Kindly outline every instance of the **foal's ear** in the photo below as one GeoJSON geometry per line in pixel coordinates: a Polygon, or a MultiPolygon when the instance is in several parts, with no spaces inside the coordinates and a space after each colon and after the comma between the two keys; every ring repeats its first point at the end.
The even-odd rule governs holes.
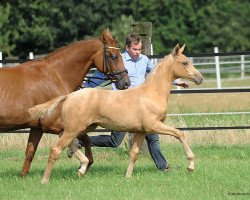
{"type": "Polygon", "coordinates": [[[171,51],[173,52],[171,53],[174,57],[178,55],[179,53],[180,48],[179,43],[174,47],[175,48],[171,51]]]}
{"type": "Polygon", "coordinates": [[[183,52],[185,48],[186,44],[185,44],[180,48],[179,53],[179,54],[183,53],[183,52]]]}
{"type": "Polygon", "coordinates": [[[173,57],[174,56],[177,56],[183,52],[185,47],[185,43],[182,47],[179,46],[179,42],[174,48],[172,52],[173,57]]]}
{"type": "Polygon", "coordinates": [[[103,30],[101,37],[100,35],[100,40],[104,43],[106,44],[110,42],[108,41],[113,39],[113,38],[109,30],[109,28],[105,28],[107,29],[103,30]]]}

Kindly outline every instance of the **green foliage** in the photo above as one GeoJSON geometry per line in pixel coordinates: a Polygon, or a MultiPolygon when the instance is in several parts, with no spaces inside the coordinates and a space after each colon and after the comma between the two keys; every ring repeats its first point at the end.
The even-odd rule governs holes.
{"type": "Polygon", "coordinates": [[[15,37],[17,35],[17,31],[13,32],[9,30],[9,26],[10,8],[10,4],[6,4],[6,6],[4,6],[0,5],[0,28],[1,32],[0,39],[0,50],[7,54],[7,56],[11,56],[11,51],[13,51],[15,49],[16,45],[10,43],[11,37],[15,37]]]}
{"type": "Polygon", "coordinates": [[[221,51],[240,51],[249,50],[250,46],[250,33],[249,29],[250,25],[250,5],[248,0],[242,0],[238,1],[230,0],[204,0],[200,1],[188,0],[184,1],[180,0],[149,0],[145,1],[135,0],[119,0],[115,1],[109,0],[106,1],[100,0],[79,1],[75,0],[59,0],[47,1],[39,0],[35,1],[29,0],[2,0],[0,7],[0,28],[1,32],[0,37],[1,50],[8,56],[12,55],[24,57],[32,50],[35,54],[42,54],[50,52],[57,48],[75,41],[99,35],[103,29],[109,27],[115,36],[119,41],[120,46],[124,46],[124,38],[130,31],[130,26],[131,22],[136,21],[152,22],[153,26],[153,30],[152,40],[154,47],[154,54],[168,53],[176,43],[187,44],[187,49],[188,53],[200,53],[213,52],[213,47],[218,46],[221,51]]]}

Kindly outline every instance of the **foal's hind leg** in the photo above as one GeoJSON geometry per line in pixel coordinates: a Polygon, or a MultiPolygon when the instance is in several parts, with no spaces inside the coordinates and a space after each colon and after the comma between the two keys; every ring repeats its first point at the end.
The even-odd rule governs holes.
{"type": "Polygon", "coordinates": [[[133,169],[139,153],[145,137],[145,134],[141,133],[136,133],[134,137],[133,143],[132,146],[130,153],[130,159],[126,175],[127,179],[128,178],[132,177],[133,169]]]}
{"type": "Polygon", "coordinates": [[[90,142],[90,138],[87,134],[83,134],[79,136],[78,139],[79,139],[83,142],[85,150],[85,154],[89,160],[89,162],[86,170],[88,170],[93,163],[94,161],[93,162],[93,158],[90,142]]]}
{"type": "Polygon", "coordinates": [[[35,128],[31,128],[30,131],[29,137],[26,149],[25,156],[26,156],[25,159],[22,170],[20,174],[20,176],[24,176],[28,174],[30,170],[30,167],[32,162],[38,145],[43,134],[42,130],[40,129],[35,128]]]}
{"type": "Polygon", "coordinates": [[[51,147],[49,159],[48,158],[48,163],[43,176],[42,179],[41,183],[47,183],[51,174],[51,172],[55,162],[60,155],[63,149],[70,145],[70,144],[77,135],[77,134],[72,133],[72,134],[68,132],[64,131],[64,132],[60,138],[56,141],[56,144],[51,147]]]}
{"type": "Polygon", "coordinates": [[[159,134],[169,135],[173,136],[182,142],[185,152],[189,161],[188,171],[191,172],[194,170],[195,162],[194,164],[194,159],[195,157],[187,141],[186,135],[182,132],[179,130],[172,127],[167,126],[163,123],[161,122],[159,122],[155,124],[153,128],[153,131],[159,134]]]}
{"type": "Polygon", "coordinates": [[[70,143],[69,147],[74,153],[78,158],[80,160],[80,164],[81,166],[79,170],[78,169],[78,173],[79,177],[85,174],[88,168],[89,160],[84,154],[80,151],[75,143],[77,142],[77,139],[75,139],[70,143]]]}

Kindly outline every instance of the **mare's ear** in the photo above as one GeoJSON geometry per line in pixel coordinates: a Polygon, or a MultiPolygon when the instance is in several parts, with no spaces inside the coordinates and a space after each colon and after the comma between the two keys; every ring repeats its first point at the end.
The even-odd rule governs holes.
{"type": "Polygon", "coordinates": [[[174,57],[178,55],[179,53],[180,48],[179,43],[174,47],[175,48],[171,51],[173,52],[171,53],[174,57]]]}
{"type": "Polygon", "coordinates": [[[113,38],[109,30],[109,28],[105,28],[107,29],[104,29],[100,38],[101,41],[105,44],[109,43],[109,41],[113,39],[113,38]]]}

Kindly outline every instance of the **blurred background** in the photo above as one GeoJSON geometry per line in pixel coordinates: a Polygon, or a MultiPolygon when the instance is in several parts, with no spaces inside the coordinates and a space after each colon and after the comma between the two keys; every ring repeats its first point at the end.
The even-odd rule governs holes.
{"type": "Polygon", "coordinates": [[[31,51],[36,55],[47,54],[62,46],[66,45],[74,41],[88,38],[98,36],[104,28],[109,28],[122,47],[124,46],[124,38],[130,31],[130,24],[135,21],[152,22],[152,42],[154,50],[154,54],[165,54],[169,52],[176,43],[187,44],[186,53],[210,53],[214,52],[214,47],[218,47],[221,52],[244,51],[250,50],[250,5],[249,0],[223,0],[219,1],[215,0],[149,0],[145,1],[139,0],[54,0],[0,0],[0,51],[3,52],[3,58],[27,58],[31,51]]]}

